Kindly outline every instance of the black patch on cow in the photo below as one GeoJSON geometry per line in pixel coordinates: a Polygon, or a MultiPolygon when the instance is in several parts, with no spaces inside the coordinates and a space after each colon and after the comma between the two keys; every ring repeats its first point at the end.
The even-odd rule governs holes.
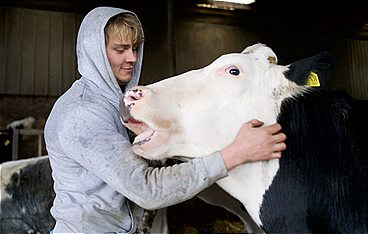
{"type": "Polygon", "coordinates": [[[53,190],[53,181],[51,175],[51,169],[48,158],[43,158],[36,162],[35,164],[29,165],[21,169],[20,173],[14,173],[11,177],[11,182],[7,185],[0,185],[2,186],[6,186],[6,193],[12,196],[1,201],[0,233],[8,234],[9,233],[49,233],[54,226],[55,222],[50,213],[50,209],[54,199],[55,194],[53,190]]]}
{"type": "Polygon", "coordinates": [[[280,167],[269,188],[266,192],[260,211],[260,217],[265,231],[269,233],[368,233],[367,224],[368,220],[367,213],[367,183],[368,129],[367,119],[368,101],[360,101],[351,98],[343,92],[335,91],[319,91],[314,93],[310,93],[300,97],[295,100],[289,99],[283,102],[282,107],[278,120],[287,136],[287,149],[279,161],[280,167]]]}
{"type": "Polygon", "coordinates": [[[284,73],[284,74],[287,79],[292,81],[299,85],[306,85],[308,79],[311,72],[313,72],[318,75],[319,82],[321,88],[325,85],[329,77],[330,70],[333,65],[335,61],[334,57],[328,51],[323,51],[313,56],[308,58],[307,58],[294,62],[289,66],[289,70],[284,73]]]}

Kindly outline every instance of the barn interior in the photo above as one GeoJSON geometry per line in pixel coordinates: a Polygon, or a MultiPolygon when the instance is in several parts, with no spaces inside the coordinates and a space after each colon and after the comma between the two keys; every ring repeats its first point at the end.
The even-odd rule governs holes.
{"type": "MultiPolygon", "coordinates": [[[[272,48],[278,56],[279,64],[285,65],[297,60],[311,56],[323,50],[329,51],[336,57],[336,63],[331,73],[331,78],[325,89],[345,91],[354,98],[368,100],[368,1],[351,0],[346,2],[322,0],[299,1],[283,0],[259,0],[247,5],[206,0],[107,0],[103,1],[97,0],[84,1],[80,0],[0,0],[0,129],[1,135],[0,150],[1,162],[38,156],[47,154],[42,134],[45,122],[56,99],[69,88],[73,81],[79,78],[76,64],[75,49],[76,36],[81,20],[88,11],[97,6],[112,6],[124,8],[136,12],[142,23],[145,35],[145,46],[141,84],[148,84],[190,70],[205,66],[224,53],[239,52],[249,45],[260,42],[272,48]],[[8,124],[31,116],[34,118],[29,129],[16,130],[9,134],[8,124]]],[[[219,229],[221,233],[239,231],[235,217],[221,209],[207,205],[196,199],[169,208],[172,233],[214,233],[214,226],[222,222],[219,229]]]]}

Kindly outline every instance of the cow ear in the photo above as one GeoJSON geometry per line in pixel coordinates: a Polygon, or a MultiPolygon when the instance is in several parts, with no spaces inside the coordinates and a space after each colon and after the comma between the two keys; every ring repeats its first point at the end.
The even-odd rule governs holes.
{"type": "MultiPolygon", "coordinates": [[[[267,59],[268,63],[271,64],[277,64],[277,57],[273,50],[264,44],[260,43],[258,43],[251,46],[246,47],[241,53],[244,54],[253,54],[254,56],[262,58],[267,59]]],[[[264,61],[266,61],[265,59],[264,61]]]]}
{"type": "Polygon", "coordinates": [[[326,83],[328,79],[331,67],[335,63],[335,59],[328,51],[323,51],[311,57],[297,61],[293,63],[288,66],[289,70],[287,70],[284,74],[286,78],[294,82],[299,85],[306,85],[312,87],[323,87],[326,83]]]}

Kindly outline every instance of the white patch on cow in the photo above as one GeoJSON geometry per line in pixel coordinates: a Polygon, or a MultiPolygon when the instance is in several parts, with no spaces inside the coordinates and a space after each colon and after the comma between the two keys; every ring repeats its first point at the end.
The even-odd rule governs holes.
{"type": "Polygon", "coordinates": [[[265,162],[259,162],[249,163],[241,165],[230,171],[228,177],[217,181],[217,184],[230,194],[236,198],[243,203],[250,215],[253,219],[256,224],[260,226],[262,225],[261,221],[259,217],[259,210],[263,199],[263,195],[270,185],[279,167],[279,159],[275,159],[265,162]]]}

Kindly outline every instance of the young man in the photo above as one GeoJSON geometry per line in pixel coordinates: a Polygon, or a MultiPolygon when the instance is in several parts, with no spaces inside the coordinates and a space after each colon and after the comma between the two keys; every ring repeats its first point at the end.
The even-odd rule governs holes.
{"type": "Polygon", "coordinates": [[[87,14],[80,27],[77,40],[77,49],[78,69],[82,77],[73,84],[71,88],[57,100],[46,123],[45,130],[45,140],[53,172],[54,188],[56,195],[51,212],[56,221],[53,233],[70,232],[97,233],[113,232],[122,233],[134,233],[143,213],[143,208],[156,209],[176,204],[191,198],[218,180],[227,176],[227,171],[241,163],[280,157],[281,151],[285,149],[285,135],[279,132],[281,128],[278,124],[260,129],[256,127],[262,124],[255,120],[243,126],[233,143],[224,149],[207,156],[170,167],[156,168],[149,167],[145,160],[134,154],[131,150],[127,132],[120,121],[119,105],[123,92],[130,87],[137,85],[140,74],[143,52],[143,31],[139,21],[134,13],[121,9],[106,7],[98,7],[87,14]],[[175,179],[180,174],[180,180],[175,179]]]}

